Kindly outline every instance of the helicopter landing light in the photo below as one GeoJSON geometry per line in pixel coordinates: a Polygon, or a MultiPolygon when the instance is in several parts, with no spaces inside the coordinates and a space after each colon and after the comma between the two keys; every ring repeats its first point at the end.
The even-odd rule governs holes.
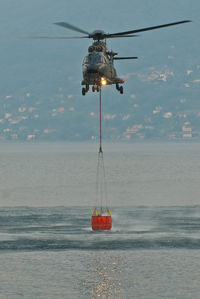
{"type": "Polygon", "coordinates": [[[101,80],[101,85],[103,86],[107,85],[107,83],[106,79],[102,77],[101,80]]]}

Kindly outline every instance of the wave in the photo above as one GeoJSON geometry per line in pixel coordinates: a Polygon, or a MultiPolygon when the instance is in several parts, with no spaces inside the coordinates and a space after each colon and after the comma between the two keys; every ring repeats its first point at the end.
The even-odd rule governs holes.
{"type": "Polygon", "coordinates": [[[165,249],[169,248],[186,249],[200,249],[200,239],[190,238],[167,238],[149,239],[146,238],[138,240],[130,239],[132,240],[101,240],[89,242],[85,241],[75,240],[70,240],[61,239],[63,240],[47,239],[40,239],[22,238],[15,240],[0,241],[0,250],[13,251],[31,251],[66,250],[123,250],[146,249],[165,249]]]}
{"type": "Polygon", "coordinates": [[[64,207],[44,208],[31,208],[27,207],[19,208],[0,208],[0,251],[33,251],[56,250],[124,250],[147,249],[177,248],[180,249],[200,249],[200,206],[193,207],[141,207],[113,208],[115,217],[113,219],[113,227],[111,231],[103,232],[93,232],[90,223],[90,208],[68,208],[64,207]]]}

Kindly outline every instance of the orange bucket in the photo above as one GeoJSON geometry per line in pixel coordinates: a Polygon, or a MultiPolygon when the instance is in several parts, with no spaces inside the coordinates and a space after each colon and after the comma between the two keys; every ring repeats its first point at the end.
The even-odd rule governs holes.
{"type": "Polygon", "coordinates": [[[111,230],[112,226],[112,217],[110,216],[104,216],[99,215],[95,216],[91,216],[93,217],[91,219],[92,229],[96,231],[97,230],[111,230]]]}

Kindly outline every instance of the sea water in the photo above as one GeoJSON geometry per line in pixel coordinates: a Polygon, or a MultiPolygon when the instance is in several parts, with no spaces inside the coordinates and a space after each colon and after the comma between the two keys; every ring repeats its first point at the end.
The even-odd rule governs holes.
{"type": "Polygon", "coordinates": [[[143,143],[133,144],[106,144],[104,151],[104,159],[109,202],[113,218],[113,229],[109,232],[92,232],[91,227],[91,210],[95,202],[95,187],[97,160],[96,146],[91,144],[2,144],[0,151],[0,298],[146,298],[200,298],[200,204],[199,200],[200,190],[200,144],[143,143]]]}

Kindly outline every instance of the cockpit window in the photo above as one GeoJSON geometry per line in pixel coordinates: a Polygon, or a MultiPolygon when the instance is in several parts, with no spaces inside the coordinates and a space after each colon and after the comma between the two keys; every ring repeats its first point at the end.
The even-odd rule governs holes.
{"type": "Polygon", "coordinates": [[[93,64],[102,63],[102,55],[98,53],[93,53],[89,54],[89,55],[85,57],[84,62],[84,63],[89,64],[93,64]]]}

